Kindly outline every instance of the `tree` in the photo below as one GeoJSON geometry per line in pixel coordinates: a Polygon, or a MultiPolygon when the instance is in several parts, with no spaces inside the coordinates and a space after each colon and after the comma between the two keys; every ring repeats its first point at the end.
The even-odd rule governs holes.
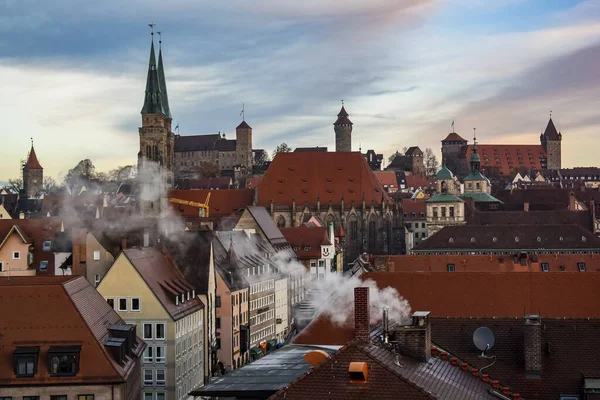
{"type": "Polygon", "coordinates": [[[291,152],[291,148],[285,143],[281,143],[281,144],[277,146],[273,152],[273,158],[275,158],[276,154],[280,152],[291,152]]]}
{"type": "Polygon", "coordinates": [[[90,159],[86,159],[80,161],[74,168],[70,169],[68,173],[65,177],[65,184],[71,188],[72,188],[79,182],[84,181],[88,181],[96,177],[95,167],[90,159]]]}
{"type": "Polygon", "coordinates": [[[54,178],[48,176],[43,178],[43,188],[44,192],[49,193],[56,189],[57,188],[57,184],[54,178]]]}
{"type": "Polygon", "coordinates": [[[110,181],[118,181],[118,182],[130,179],[134,179],[137,174],[137,168],[133,165],[128,165],[124,166],[120,166],[108,172],[107,176],[110,181]]]}
{"type": "Polygon", "coordinates": [[[400,155],[405,155],[408,149],[407,147],[403,147],[402,152],[399,152],[397,149],[395,153],[393,153],[388,159],[388,164],[391,164],[396,157],[400,155]]]}
{"type": "Polygon", "coordinates": [[[218,165],[208,162],[202,162],[193,168],[200,178],[204,178],[217,177],[220,175],[220,170],[218,165]]]}
{"type": "Polygon", "coordinates": [[[426,148],[424,155],[424,162],[427,176],[434,176],[437,172],[439,168],[439,163],[436,156],[431,148],[426,148]]]}
{"type": "Polygon", "coordinates": [[[7,190],[15,194],[16,194],[20,193],[23,189],[23,181],[20,177],[16,179],[9,179],[8,183],[5,187],[7,190]]]}
{"type": "Polygon", "coordinates": [[[255,153],[254,161],[254,165],[263,166],[266,162],[270,161],[270,157],[266,151],[261,149],[262,150],[256,150],[255,153]]]}

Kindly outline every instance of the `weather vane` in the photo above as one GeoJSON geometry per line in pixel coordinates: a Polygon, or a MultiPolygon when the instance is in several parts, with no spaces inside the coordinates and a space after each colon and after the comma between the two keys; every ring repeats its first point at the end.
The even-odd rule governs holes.
{"type": "Polygon", "coordinates": [[[552,110],[550,110],[550,119],[552,116],[552,110]]]}
{"type": "Polygon", "coordinates": [[[154,23],[151,23],[147,25],[151,28],[151,35],[154,35],[154,29],[155,25],[154,23]]]}
{"type": "Polygon", "coordinates": [[[344,106],[344,100],[343,99],[341,100],[342,106],[344,106]]]}

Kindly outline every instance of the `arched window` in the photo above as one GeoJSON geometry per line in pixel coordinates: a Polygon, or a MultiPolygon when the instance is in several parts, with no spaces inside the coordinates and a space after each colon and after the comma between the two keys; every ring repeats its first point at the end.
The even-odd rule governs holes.
{"type": "Polygon", "coordinates": [[[284,217],[281,214],[277,219],[277,226],[278,228],[282,228],[286,226],[286,222],[284,217]]]}
{"type": "Polygon", "coordinates": [[[336,220],[334,215],[330,214],[328,214],[326,219],[327,227],[329,227],[329,224],[332,223],[333,223],[334,229],[337,228],[336,224],[336,220]]]}
{"type": "Polygon", "coordinates": [[[355,242],[358,238],[358,221],[355,215],[351,215],[349,222],[350,234],[350,239],[355,242]]]}

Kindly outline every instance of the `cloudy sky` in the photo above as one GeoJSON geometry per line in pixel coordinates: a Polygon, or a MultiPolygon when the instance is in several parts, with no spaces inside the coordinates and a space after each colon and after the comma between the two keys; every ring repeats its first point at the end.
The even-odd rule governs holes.
{"type": "Polygon", "coordinates": [[[406,146],[433,147],[437,152],[454,119],[457,132],[467,139],[475,126],[481,143],[537,143],[550,113],[563,136],[563,166],[598,165],[600,122],[600,2],[561,0],[328,0],[232,0],[220,2],[204,0],[4,0],[0,2],[0,116],[4,123],[0,133],[0,181],[19,176],[19,161],[27,156],[31,136],[46,174],[59,178],[81,159],[90,158],[100,171],[135,162],[150,40],[148,24],[153,21],[162,32],[169,98],[174,120],[183,135],[223,132],[232,138],[243,102],[254,134],[254,147],[270,150],[284,141],[291,146],[333,146],[333,122],[343,99],[354,123],[353,150],[372,148],[387,155],[406,146]]]}

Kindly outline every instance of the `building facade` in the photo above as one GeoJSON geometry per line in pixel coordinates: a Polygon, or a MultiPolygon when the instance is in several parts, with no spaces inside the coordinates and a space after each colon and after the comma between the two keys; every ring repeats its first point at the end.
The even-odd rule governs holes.
{"type": "Polygon", "coordinates": [[[289,319],[290,309],[290,304],[288,296],[288,278],[282,275],[280,278],[275,280],[275,317],[276,319],[275,332],[277,343],[284,343],[290,333],[290,323],[289,319]]]}
{"type": "Polygon", "coordinates": [[[144,400],[177,399],[188,399],[188,393],[204,384],[204,325],[203,304],[197,296],[194,288],[188,283],[175,265],[157,248],[149,248],[127,249],[118,256],[110,269],[98,286],[97,290],[124,320],[137,326],[141,337],[148,346],[143,355],[142,373],[144,400]]]}

